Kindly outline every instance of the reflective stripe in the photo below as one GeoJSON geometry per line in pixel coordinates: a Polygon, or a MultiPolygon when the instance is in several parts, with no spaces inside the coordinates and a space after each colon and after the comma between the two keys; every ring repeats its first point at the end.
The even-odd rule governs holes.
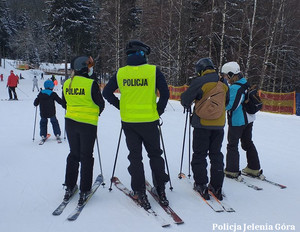
{"type": "Polygon", "coordinates": [[[118,86],[121,94],[120,101],[120,112],[122,121],[127,122],[150,122],[158,120],[159,116],[157,110],[156,97],[156,66],[147,64],[143,65],[137,66],[126,66],[118,70],[117,77],[118,86]]]}
{"type": "Polygon", "coordinates": [[[65,117],[73,120],[79,122],[87,123],[88,124],[97,125],[98,121],[99,111],[99,106],[95,104],[92,99],[91,92],[93,80],[86,78],[78,76],[74,76],[73,80],[69,79],[65,82],[63,88],[64,94],[67,104],[67,109],[65,117]],[[71,81],[71,86],[69,85],[71,81]]]}

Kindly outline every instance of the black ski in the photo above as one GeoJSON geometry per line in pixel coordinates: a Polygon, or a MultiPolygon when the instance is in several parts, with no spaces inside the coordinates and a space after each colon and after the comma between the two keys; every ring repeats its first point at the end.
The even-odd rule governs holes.
{"type": "Polygon", "coordinates": [[[260,180],[268,183],[281,188],[282,189],[288,188],[287,187],[287,186],[271,181],[265,178],[255,177],[248,174],[242,172],[242,175],[252,178],[260,180]]]}
{"type": "MultiPolygon", "coordinates": [[[[112,181],[117,188],[132,200],[139,206],[141,207],[141,206],[137,200],[135,199],[131,193],[131,191],[125,187],[117,177],[114,177],[113,176],[112,181]]],[[[159,215],[153,210],[151,209],[147,209],[149,210],[145,210],[148,214],[149,215],[153,216],[154,219],[158,222],[159,222],[162,227],[167,227],[171,225],[163,218],[159,215]]]]}
{"type": "Polygon", "coordinates": [[[73,211],[68,217],[67,219],[70,221],[73,221],[77,219],[85,206],[90,199],[99,187],[103,182],[103,176],[100,174],[99,174],[96,179],[93,185],[92,186],[91,192],[88,198],[84,203],[83,205],[79,206],[77,204],[77,206],[73,211]]]}
{"type": "Polygon", "coordinates": [[[68,201],[64,201],[64,199],[61,204],[53,211],[52,215],[58,216],[59,215],[63,212],[66,207],[73,197],[78,191],[78,186],[77,188],[74,192],[73,194],[68,201]]]}
{"type": "Polygon", "coordinates": [[[159,199],[157,195],[154,190],[154,189],[148,181],[146,181],[146,188],[147,190],[152,196],[159,204],[170,217],[172,217],[173,220],[175,224],[183,224],[184,222],[174,211],[170,206],[166,206],[160,203],[159,199]]]}

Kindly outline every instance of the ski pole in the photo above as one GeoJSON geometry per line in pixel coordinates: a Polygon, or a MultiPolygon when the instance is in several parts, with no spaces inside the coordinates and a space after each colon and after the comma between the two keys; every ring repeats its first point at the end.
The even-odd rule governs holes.
{"type": "Polygon", "coordinates": [[[189,117],[189,128],[188,133],[189,133],[188,137],[189,141],[189,150],[188,148],[189,156],[188,171],[188,176],[190,179],[191,175],[191,169],[190,171],[191,167],[191,110],[190,108],[188,112],[187,112],[189,116],[188,119],[189,117]]]}
{"type": "Polygon", "coordinates": [[[163,150],[165,160],[167,171],[169,178],[170,186],[170,190],[173,190],[173,187],[172,186],[170,174],[167,160],[165,147],[164,144],[162,133],[161,126],[162,124],[164,124],[159,122],[159,131],[161,139],[163,150]]]}
{"type": "MultiPolygon", "coordinates": [[[[100,173],[102,176],[103,177],[102,162],[101,163],[100,152],[98,138],[98,136],[96,136],[96,142],[98,154],[100,169],[100,173]]],[[[103,180],[102,184],[104,188],[105,182],[104,181],[103,180]]],[[[104,180],[104,178],[102,179],[104,180]]]]}
{"type": "Polygon", "coordinates": [[[188,118],[189,114],[188,116],[188,111],[186,112],[186,108],[184,108],[184,113],[186,113],[186,118],[185,122],[184,133],[183,138],[182,153],[181,158],[180,171],[178,177],[179,179],[183,178],[181,176],[182,172],[183,160],[184,153],[185,143],[186,133],[188,118]]]}
{"type": "Polygon", "coordinates": [[[168,101],[168,103],[171,107],[173,110],[174,112],[175,110],[171,103],[168,101]]]}
{"type": "Polygon", "coordinates": [[[121,137],[123,128],[122,130],[122,125],[121,127],[119,137],[117,148],[117,149],[115,157],[114,165],[112,174],[110,186],[109,191],[112,191],[112,182],[114,175],[115,172],[117,159],[120,145],[121,137]]]}
{"type": "Polygon", "coordinates": [[[36,105],[35,115],[34,124],[33,137],[33,142],[35,138],[35,131],[36,125],[37,111],[37,107],[36,105]]]}

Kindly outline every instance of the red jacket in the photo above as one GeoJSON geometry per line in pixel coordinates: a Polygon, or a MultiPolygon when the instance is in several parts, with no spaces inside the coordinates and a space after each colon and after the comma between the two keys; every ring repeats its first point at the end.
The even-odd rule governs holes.
{"type": "Polygon", "coordinates": [[[18,77],[14,74],[13,73],[8,77],[7,86],[10,87],[17,87],[18,83],[18,77]]]}

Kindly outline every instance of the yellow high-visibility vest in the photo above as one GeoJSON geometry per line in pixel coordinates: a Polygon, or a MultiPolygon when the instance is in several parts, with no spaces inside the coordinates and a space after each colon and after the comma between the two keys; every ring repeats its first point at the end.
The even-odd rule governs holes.
{"type": "Polygon", "coordinates": [[[136,66],[126,66],[119,69],[117,73],[117,81],[119,89],[121,94],[120,101],[120,110],[121,120],[125,122],[152,122],[158,120],[159,116],[157,110],[157,105],[156,101],[157,97],[156,92],[156,66],[147,64],[136,66]]]}
{"type": "Polygon", "coordinates": [[[99,114],[99,106],[95,104],[92,98],[91,89],[92,91],[92,85],[94,80],[79,76],[74,76],[72,82],[71,79],[66,80],[63,87],[64,96],[66,100],[67,104],[67,108],[65,118],[69,118],[75,121],[90,124],[97,126],[99,114]],[[70,82],[72,83],[70,87],[70,82]]]}

